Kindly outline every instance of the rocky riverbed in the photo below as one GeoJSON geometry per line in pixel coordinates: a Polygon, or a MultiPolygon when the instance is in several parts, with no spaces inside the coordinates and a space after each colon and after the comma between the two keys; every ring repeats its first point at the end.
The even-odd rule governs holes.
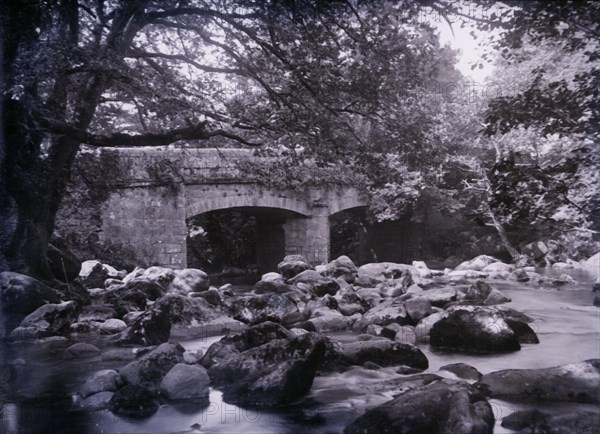
{"type": "Polygon", "coordinates": [[[0,273],[4,339],[3,370],[8,386],[3,397],[2,426],[6,432],[367,432],[587,432],[597,432],[600,379],[597,340],[597,308],[593,306],[592,283],[576,281],[568,272],[585,276],[586,264],[566,263],[555,268],[554,273],[541,274],[530,268],[519,268],[482,255],[453,269],[431,270],[422,261],[408,264],[376,263],[356,267],[347,256],[313,268],[302,256],[287,256],[275,272],[266,274],[246,292],[229,285],[213,288],[202,270],[152,267],[127,273],[96,261],[85,262],[76,281],[67,291],[50,288],[32,278],[14,273],[0,273]],[[30,418],[37,413],[49,418],[30,418]]]}

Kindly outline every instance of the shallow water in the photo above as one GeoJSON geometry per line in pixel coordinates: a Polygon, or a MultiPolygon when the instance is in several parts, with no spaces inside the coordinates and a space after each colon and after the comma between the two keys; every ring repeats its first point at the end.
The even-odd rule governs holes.
{"type": "MultiPolygon", "coordinates": [[[[51,345],[41,353],[39,348],[21,347],[18,351],[27,364],[19,367],[21,381],[17,391],[19,398],[3,410],[4,424],[7,432],[32,433],[133,433],[137,434],[166,433],[339,433],[355,418],[366,410],[393,398],[393,380],[403,377],[392,367],[375,370],[354,367],[343,373],[335,373],[315,378],[310,394],[300,402],[284,410],[247,410],[223,402],[221,392],[211,390],[209,408],[198,408],[193,405],[163,405],[155,415],[143,421],[128,420],[114,415],[108,411],[87,412],[73,411],[73,395],[90,374],[99,369],[122,367],[126,362],[111,361],[63,362],[59,357],[67,343],[51,345]]],[[[539,336],[540,344],[523,345],[521,351],[498,355],[463,355],[431,350],[427,343],[419,346],[429,359],[430,368],[425,372],[436,372],[445,364],[463,362],[474,366],[482,373],[511,368],[541,368],[600,357],[600,310],[592,305],[592,295],[588,284],[561,289],[541,290],[506,282],[492,281],[492,285],[499,288],[513,300],[504,305],[522,311],[534,319],[532,326],[539,336]]],[[[520,403],[490,400],[497,421],[495,433],[511,432],[500,427],[500,419],[515,411],[534,407],[551,412],[595,408],[589,405],[564,403],[546,404],[520,403]]],[[[206,350],[219,336],[180,342],[188,350],[206,350]]],[[[349,333],[334,335],[337,339],[350,340],[354,337],[349,333]]],[[[452,378],[452,374],[441,372],[442,375],[452,378]]]]}

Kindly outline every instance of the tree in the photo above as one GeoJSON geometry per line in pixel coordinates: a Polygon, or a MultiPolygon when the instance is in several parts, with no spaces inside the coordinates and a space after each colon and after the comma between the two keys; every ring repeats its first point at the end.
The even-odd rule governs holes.
{"type": "Polygon", "coordinates": [[[23,272],[47,279],[51,277],[45,256],[54,221],[76,155],[82,143],[95,147],[164,145],[184,140],[208,141],[218,136],[253,147],[265,140],[303,143],[330,157],[339,156],[341,147],[349,148],[348,136],[360,142],[356,118],[371,119],[386,111],[380,98],[393,88],[409,94],[420,85],[410,81],[436,72],[431,60],[431,30],[416,19],[416,5],[381,2],[278,2],[240,1],[65,0],[2,2],[2,141],[0,145],[1,188],[0,268],[23,272]],[[372,77],[383,77],[381,84],[372,77]]]}

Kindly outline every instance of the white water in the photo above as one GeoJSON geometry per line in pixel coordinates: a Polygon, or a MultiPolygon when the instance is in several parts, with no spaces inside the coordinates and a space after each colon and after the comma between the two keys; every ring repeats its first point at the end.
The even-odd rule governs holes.
{"type": "MultiPolygon", "coordinates": [[[[315,378],[310,394],[301,402],[285,410],[247,410],[223,402],[221,393],[213,390],[210,395],[210,406],[203,409],[188,405],[163,405],[155,415],[143,421],[128,420],[115,416],[107,410],[82,414],[60,422],[66,409],[62,405],[55,408],[49,404],[40,403],[15,410],[21,432],[33,432],[40,428],[41,421],[32,416],[54,418],[51,432],[110,433],[241,433],[245,434],[342,432],[345,426],[366,410],[393,398],[395,391],[392,380],[403,377],[391,367],[374,371],[355,366],[344,373],[335,373],[315,378]]],[[[491,283],[512,298],[512,302],[505,305],[525,313],[534,319],[532,326],[540,338],[540,344],[523,345],[521,351],[498,355],[467,355],[432,351],[427,344],[419,346],[429,359],[430,368],[426,372],[449,376],[453,374],[437,372],[441,365],[459,362],[470,364],[483,373],[510,368],[541,368],[600,357],[600,310],[592,305],[592,295],[588,285],[562,290],[540,290],[510,283],[495,282],[491,283]]],[[[588,405],[567,403],[525,404],[490,400],[497,421],[495,433],[511,432],[500,427],[501,418],[517,410],[535,407],[552,412],[594,407],[588,405]]],[[[84,366],[62,364],[54,365],[56,378],[61,378],[65,387],[73,394],[91,371],[108,367],[106,363],[84,366]]],[[[218,337],[180,342],[188,350],[206,350],[218,337]]],[[[46,369],[39,365],[40,373],[33,378],[43,377],[48,382],[46,369]]],[[[353,339],[349,333],[335,338],[353,339]]],[[[123,362],[110,367],[118,368],[123,362]]]]}

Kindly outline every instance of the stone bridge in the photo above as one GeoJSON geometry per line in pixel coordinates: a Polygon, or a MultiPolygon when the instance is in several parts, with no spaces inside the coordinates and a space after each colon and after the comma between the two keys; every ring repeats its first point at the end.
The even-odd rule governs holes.
{"type": "Polygon", "coordinates": [[[237,149],[205,149],[142,148],[116,152],[125,172],[113,189],[103,208],[101,240],[108,243],[120,243],[134,247],[139,255],[156,264],[178,268],[187,266],[187,220],[197,215],[211,211],[231,209],[279,215],[278,225],[266,224],[258,226],[257,243],[273,240],[275,232],[279,233],[281,251],[273,253],[280,258],[282,254],[303,254],[314,264],[323,263],[329,260],[330,231],[330,217],[338,212],[367,205],[366,196],[360,189],[346,186],[313,186],[296,189],[267,187],[239,168],[239,162],[259,159],[251,150],[237,149]]]}

